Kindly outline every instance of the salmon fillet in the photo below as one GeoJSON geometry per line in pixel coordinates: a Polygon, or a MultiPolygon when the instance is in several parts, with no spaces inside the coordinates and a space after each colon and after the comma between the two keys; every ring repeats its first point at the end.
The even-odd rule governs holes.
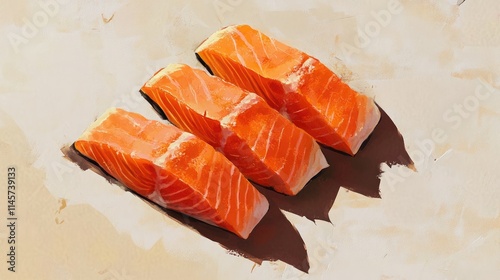
{"type": "Polygon", "coordinates": [[[279,192],[290,195],[296,195],[313,176],[328,165],[319,146],[312,137],[275,111],[258,95],[246,91],[217,77],[208,75],[205,71],[195,69],[183,64],[172,64],[156,73],[140,90],[157,104],[163,111],[170,121],[179,127],[196,135],[223,153],[249,179],[261,185],[270,187],[279,192]]]}
{"type": "Polygon", "coordinates": [[[73,145],[82,154],[98,163],[109,174],[140,195],[147,198],[163,207],[175,210],[232,232],[246,239],[268,210],[268,201],[244,177],[234,165],[212,147],[197,137],[170,125],[166,125],[154,120],[149,120],[138,114],[115,108],[111,108],[91,125],[73,145]]]}
{"type": "Polygon", "coordinates": [[[259,94],[275,109],[291,120],[294,124],[303,129],[316,139],[320,143],[351,155],[356,154],[362,144],[374,129],[380,118],[380,112],[372,99],[353,90],[334,73],[318,60],[301,51],[286,45],[263,34],[247,25],[236,25],[227,27],[213,34],[199,46],[195,52],[207,67],[216,75],[249,91],[259,94]]]}

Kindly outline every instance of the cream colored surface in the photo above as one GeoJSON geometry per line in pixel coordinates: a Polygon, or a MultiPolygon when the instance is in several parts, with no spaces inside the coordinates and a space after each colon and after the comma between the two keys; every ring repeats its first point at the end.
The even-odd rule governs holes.
{"type": "Polygon", "coordinates": [[[386,0],[366,1],[232,1],[86,1],[61,1],[43,23],[43,10],[36,1],[3,1],[0,5],[0,174],[0,224],[6,223],[6,171],[9,164],[17,167],[18,262],[16,273],[8,272],[5,260],[7,228],[0,226],[0,279],[497,279],[500,274],[500,190],[498,173],[500,129],[500,6],[497,0],[468,0],[459,6],[455,1],[401,1],[401,6],[386,0]],[[73,142],[107,107],[116,106],[139,112],[150,118],[159,118],[136,91],[156,71],[170,63],[185,63],[201,68],[192,51],[207,37],[222,26],[234,23],[247,23],[322,60],[353,86],[371,96],[385,109],[399,127],[416,162],[417,174],[403,167],[383,168],[381,191],[382,199],[369,198],[341,189],[330,214],[333,225],[319,221],[315,224],[301,217],[286,213],[301,234],[308,248],[311,269],[309,276],[281,262],[265,262],[259,266],[247,259],[234,256],[218,245],[170,219],[135,197],[90,171],[84,171],[62,158],[61,146],[73,142]],[[22,36],[23,25],[38,19],[37,31],[11,44],[13,33],[22,36]],[[390,9],[390,20],[375,22],[373,13],[390,9]],[[461,116],[453,113],[455,103],[472,107],[461,116]],[[357,29],[365,30],[372,27],[368,40],[356,39],[357,29]],[[429,140],[436,146],[429,154],[420,143],[429,144],[429,140]]]}

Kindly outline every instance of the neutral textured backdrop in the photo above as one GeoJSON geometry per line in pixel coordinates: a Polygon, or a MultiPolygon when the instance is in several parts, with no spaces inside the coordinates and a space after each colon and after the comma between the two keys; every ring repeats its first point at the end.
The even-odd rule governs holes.
{"type": "Polygon", "coordinates": [[[456,0],[346,1],[272,1],[228,0],[206,1],[61,1],[44,10],[38,1],[1,1],[0,9],[0,224],[4,224],[6,212],[6,167],[14,164],[18,169],[18,261],[16,274],[8,272],[5,260],[7,228],[0,225],[0,279],[265,279],[497,279],[500,274],[500,198],[498,149],[500,121],[500,6],[497,0],[467,0],[459,6],[456,0]],[[308,249],[311,267],[309,276],[282,262],[265,262],[260,266],[245,258],[233,256],[220,246],[172,220],[91,171],[82,171],[74,164],[62,158],[61,146],[74,141],[93,120],[110,106],[128,108],[152,118],[159,118],[136,91],[159,68],[171,62],[181,62],[200,67],[192,52],[202,40],[221,27],[232,23],[248,23],[285,42],[318,57],[353,87],[371,96],[387,111],[403,134],[418,171],[414,172],[402,167],[383,168],[380,199],[369,198],[341,189],[329,215],[333,223],[317,222],[286,213],[303,237],[308,249]]]}

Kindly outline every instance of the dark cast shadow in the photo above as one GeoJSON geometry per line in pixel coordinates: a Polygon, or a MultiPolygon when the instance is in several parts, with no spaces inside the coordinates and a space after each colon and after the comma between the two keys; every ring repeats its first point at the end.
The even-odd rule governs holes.
{"type": "MultiPolygon", "coordinates": [[[[295,196],[289,196],[278,193],[269,188],[253,183],[267,199],[275,202],[279,208],[307,218],[313,221],[317,219],[331,222],[328,216],[341,186],[368,197],[380,198],[379,188],[382,162],[390,166],[398,164],[413,167],[413,162],[407,152],[405,146],[404,139],[391,119],[381,107],[377,105],[381,114],[381,119],[370,136],[363,144],[357,154],[353,156],[337,151],[325,146],[320,146],[330,166],[322,171],[307,183],[305,187],[295,196]]],[[[167,119],[166,115],[160,107],[145,94],[141,92],[142,96],[150,103],[160,117],[167,119]]]]}
{"type": "Polygon", "coordinates": [[[149,200],[141,196],[129,189],[105,171],[94,161],[86,157],[77,151],[73,145],[63,147],[61,150],[67,159],[75,163],[83,170],[91,169],[93,171],[119,187],[136,195],[181,224],[195,230],[203,236],[218,243],[223,247],[229,250],[260,264],[264,261],[273,261],[280,260],[291,265],[304,272],[308,272],[309,266],[307,251],[303,240],[295,227],[291,224],[273,201],[269,200],[269,210],[252,232],[246,240],[241,238],[230,232],[220,228],[195,219],[181,213],[158,206],[149,200]]]}
{"type": "Polygon", "coordinates": [[[381,114],[381,119],[371,135],[365,142],[355,156],[350,155],[322,146],[322,150],[330,166],[322,171],[316,176],[295,196],[286,196],[264,187],[256,186],[269,200],[273,200],[279,208],[307,218],[311,220],[318,219],[330,222],[328,214],[333,205],[340,187],[346,188],[350,190],[369,197],[380,198],[379,188],[382,163],[386,163],[390,166],[397,164],[412,167],[413,163],[405,148],[404,139],[389,116],[379,107],[381,114]]]}

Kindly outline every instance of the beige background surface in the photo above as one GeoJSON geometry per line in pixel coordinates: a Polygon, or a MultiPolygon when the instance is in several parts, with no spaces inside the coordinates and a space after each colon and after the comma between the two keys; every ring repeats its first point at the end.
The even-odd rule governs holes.
{"type": "Polygon", "coordinates": [[[498,149],[500,121],[500,3],[496,0],[468,0],[458,6],[456,0],[418,1],[401,0],[400,5],[392,1],[271,1],[229,0],[207,1],[60,1],[44,10],[37,1],[0,1],[0,225],[6,223],[6,169],[10,164],[17,167],[18,260],[16,273],[7,272],[7,226],[0,226],[0,279],[486,279],[498,279],[500,272],[500,198],[498,149]],[[369,198],[341,189],[330,214],[333,224],[312,221],[286,213],[303,237],[308,249],[311,266],[309,276],[282,262],[265,262],[259,266],[244,258],[233,256],[217,244],[180,225],[91,171],[84,171],[62,158],[61,146],[72,142],[99,115],[110,106],[128,108],[152,118],[159,118],[136,92],[155,70],[171,62],[181,62],[200,67],[193,54],[195,47],[210,34],[221,27],[233,23],[248,23],[319,58],[353,86],[371,96],[385,109],[400,129],[418,169],[416,173],[402,167],[383,167],[381,199],[369,198]],[[465,105],[462,116],[453,110],[465,105]],[[387,16],[382,21],[375,18],[383,14],[387,16]]]}

